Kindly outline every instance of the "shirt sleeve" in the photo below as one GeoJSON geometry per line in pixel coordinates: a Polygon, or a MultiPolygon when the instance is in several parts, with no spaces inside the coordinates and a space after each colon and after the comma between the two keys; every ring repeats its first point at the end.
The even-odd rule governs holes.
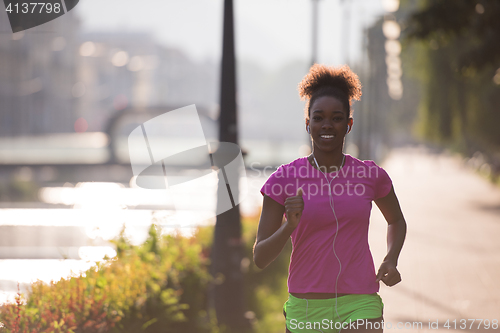
{"type": "Polygon", "coordinates": [[[274,173],[272,173],[262,187],[260,191],[262,195],[266,195],[268,196],[280,204],[284,206],[286,198],[286,194],[284,190],[287,182],[285,175],[284,168],[282,164],[274,173]]]}
{"type": "Polygon", "coordinates": [[[378,170],[375,181],[375,193],[374,200],[384,197],[389,194],[390,191],[392,187],[392,181],[387,172],[381,167],[377,166],[378,170]]]}

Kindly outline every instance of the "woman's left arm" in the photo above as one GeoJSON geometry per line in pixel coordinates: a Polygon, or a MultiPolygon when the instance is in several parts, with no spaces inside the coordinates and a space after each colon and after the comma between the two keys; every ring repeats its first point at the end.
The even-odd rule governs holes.
{"type": "Polygon", "coordinates": [[[398,258],[404,242],[406,234],[406,223],[393,187],[392,186],[390,192],[384,197],[375,200],[375,202],[384,216],[388,224],[387,243],[387,253],[377,273],[377,282],[382,281],[388,286],[393,286],[401,281],[401,277],[399,272],[396,267],[398,262],[398,258]]]}

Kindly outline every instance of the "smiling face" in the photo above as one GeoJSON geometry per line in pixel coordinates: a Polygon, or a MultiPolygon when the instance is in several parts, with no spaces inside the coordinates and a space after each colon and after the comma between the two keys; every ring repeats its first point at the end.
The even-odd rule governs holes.
{"type": "Polygon", "coordinates": [[[353,119],[348,116],[347,111],[342,102],[337,98],[329,96],[323,96],[316,99],[310,109],[310,119],[306,119],[306,126],[310,125],[310,134],[312,138],[315,150],[318,149],[325,152],[332,151],[338,148],[342,149],[342,147],[348,127],[352,127],[353,119]]]}

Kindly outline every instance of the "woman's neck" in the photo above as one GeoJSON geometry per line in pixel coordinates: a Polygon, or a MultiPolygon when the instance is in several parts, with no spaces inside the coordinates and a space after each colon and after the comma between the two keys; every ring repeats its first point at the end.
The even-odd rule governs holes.
{"type": "Polygon", "coordinates": [[[323,152],[319,150],[313,150],[312,154],[309,156],[309,160],[314,167],[319,169],[323,172],[329,173],[339,171],[342,167],[345,162],[345,156],[341,150],[330,152],[323,152]]]}

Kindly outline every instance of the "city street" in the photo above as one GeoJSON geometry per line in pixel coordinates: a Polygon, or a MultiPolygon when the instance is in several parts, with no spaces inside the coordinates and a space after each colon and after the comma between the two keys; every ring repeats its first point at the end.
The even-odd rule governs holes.
{"type": "MultiPolygon", "coordinates": [[[[429,323],[443,331],[491,332],[500,319],[500,287],[496,282],[500,273],[500,189],[494,186],[467,166],[460,158],[444,154],[433,154],[423,148],[402,148],[393,150],[385,161],[381,164],[391,177],[408,225],[407,237],[398,265],[403,281],[394,287],[388,287],[381,283],[380,291],[384,304],[385,331],[398,330],[397,325],[406,332],[436,331],[429,328],[429,323]],[[485,323],[489,324],[488,330],[485,323]]],[[[374,203],[370,233],[370,244],[377,269],[386,252],[386,222],[374,203]]],[[[256,209],[262,197],[258,191],[266,177],[253,177],[249,174],[249,195],[245,202],[248,211],[256,209]]],[[[14,273],[5,259],[2,264],[5,271],[11,273],[0,279],[0,286],[8,291],[1,299],[12,298],[16,279],[22,279],[21,271],[14,273]]],[[[63,266],[58,265],[61,276],[68,274],[63,266]]],[[[43,278],[33,266],[31,273],[43,278]]],[[[80,261],[68,262],[76,268],[80,261]]]]}
{"type": "MultiPolygon", "coordinates": [[[[498,283],[500,270],[500,190],[466,166],[460,158],[444,154],[433,154],[420,147],[394,150],[382,165],[390,175],[408,225],[407,238],[400,257],[398,268],[402,276],[402,282],[391,288],[381,283],[380,293],[385,304],[384,313],[387,332],[406,326],[405,331],[417,332],[434,331],[438,326],[441,331],[489,332],[493,329],[500,330],[500,287],[498,283]],[[430,321],[433,329],[428,329],[430,321]]],[[[385,252],[386,224],[381,213],[374,204],[370,234],[370,242],[377,270],[385,252]]]]}

